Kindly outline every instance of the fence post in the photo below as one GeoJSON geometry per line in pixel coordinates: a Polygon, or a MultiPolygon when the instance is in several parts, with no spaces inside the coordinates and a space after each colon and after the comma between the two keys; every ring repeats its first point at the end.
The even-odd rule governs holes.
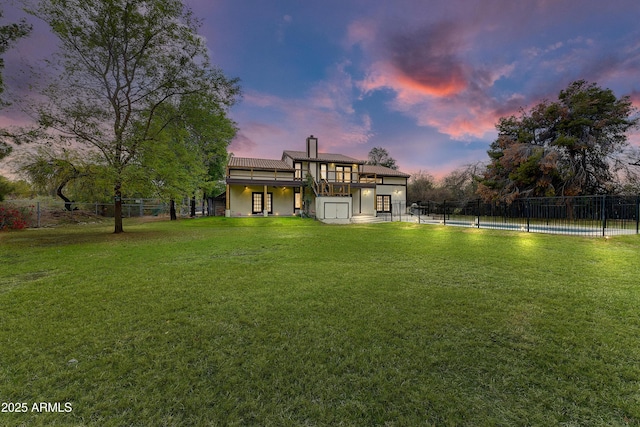
{"type": "Polygon", "coordinates": [[[443,203],[443,224],[446,225],[446,211],[447,213],[446,206],[446,200],[444,200],[443,203]]]}
{"type": "Polygon", "coordinates": [[[636,233],[637,235],[640,231],[640,195],[638,196],[636,196],[636,233]]]}
{"type": "Polygon", "coordinates": [[[531,200],[527,199],[525,209],[526,207],[527,225],[527,232],[530,232],[530,219],[531,215],[530,210],[530,201],[531,200]]]}
{"type": "Polygon", "coordinates": [[[481,212],[480,211],[481,203],[480,199],[477,199],[477,228],[480,228],[480,216],[481,212]]]}
{"type": "Polygon", "coordinates": [[[602,232],[602,236],[605,237],[606,235],[606,195],[602,195],[602,228],[603,226],[602,232]]]}

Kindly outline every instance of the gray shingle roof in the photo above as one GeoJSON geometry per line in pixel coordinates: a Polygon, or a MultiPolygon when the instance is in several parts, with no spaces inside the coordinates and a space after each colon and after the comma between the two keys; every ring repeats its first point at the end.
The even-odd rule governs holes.
{"type": "Polygon", "coordinates": [[[318,157],[314,158],[310,158],[305,151],[301,151],[285,150],[283,153],[283,157],[286,156],[291,157],[293,160],[310,161],[331,162],[336,163],[360,164],[364,164],[364,161],[340,154],[322,153],[318,153],[318,157]]]}
{"type": "Polygon", "coordinates": [[[363,165],[363,172],[372,174],[374,173],[378,175],[387,176],[403,177],[407,178],[411,175],[383,166],[377,165],[363,165]]]}
{"type": "Polygon", "coordinates": [[[252,158],[232,157],[229,162],[229,167],[238,168],[263,169],[266,170],[280,170],[293,171],[294,169],[285,162],[281,160],[266,159],[252,158]]]}
{"type": "MultiPolygon", "coordinates": [[[[283,156],[288,156],[295,160],[308,161],[319,161],[339,163],[362,164],[363,172],[370,174],[376,174],[382,176],[403,177],[408,178],[410,175],[397,170],[377,165],[366,165],[364,161],[359,160],[339,154],[319,153],[317,158],[313,159],[307,157],[306,152],[302,151],[292,151],[288,150],[283,152],[283,156]]],[[[282,160],[236,157],[232,157],[229,162],[229,167],[234,168],[239,168],[269,170],[294,171],[294,168],[282,160]]]]}

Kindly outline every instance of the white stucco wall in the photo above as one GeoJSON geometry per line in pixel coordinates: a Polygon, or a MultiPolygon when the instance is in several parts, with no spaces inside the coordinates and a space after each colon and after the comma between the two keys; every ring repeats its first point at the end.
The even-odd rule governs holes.
{"type": "Polygon", "coordinates": [[[371,189],[367,188],[368,189],[361,189],[359,192],[360,195],[359,206],[356,207],[354,203],[354,209],[359,211],[358,213],[365,215],[375,215],[376,212],[375,207],[375,191],[372,187],[371,189]]]}
{"type": "MultiPolygon", "coordinates": [[[[230,208],[228,215],[233,217],[242,216],[259,216],[263,214],[252,214],[252,194],[255,192],[264,193],[264,186],[252,186],[232,185],[229,190],[230,204],[230,208]]],[[[269,186],[266,191],[273,194],[272,199],[272,213],[269,215],[280,216],[289,216],[294,214],[294,189],[290,187],[275,187],[269,186]]]]}
{"type": "Polygon", "coordinates": [[[403,212],[406,211],[406,207],[407,187],[403,185],[378,184],[376,187],[376,195],[391,195],[391,202],[394,212],[398,213],[397,211],[399,210],[403,212]]]}

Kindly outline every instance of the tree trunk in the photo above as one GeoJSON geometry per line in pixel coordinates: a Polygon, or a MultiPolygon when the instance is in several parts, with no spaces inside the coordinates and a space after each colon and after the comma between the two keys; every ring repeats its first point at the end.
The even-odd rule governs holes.
{"type": "Polygon", "coordinates": [[[114,232],[115,234],[123,232],[122,213],[122,202],[121,183],[117,182],[114,187],[114,232]]]}
{"type": "Polygon", "coordinates": [[[195,218],[196,216],[196,198],[194,194],[191,199],[190,206],[190,216],[191,218],[195,218]]]}
{"type": "Polygon", "coordinates": [[[214,205],[214,201],[212,197],[207,197],[207,208],[208,216],[215,216],[214,205]]]}
{"type": "Polygon", "coordinates": [[[69,178],[59,185],[56,192],[59,197],[65,202],[64,206],[67,211],[72,211],[72,201],[65,196],[62,192],[63,187],[66,185],[69,180],[69,178]]]}
{"type": "Polygon", "coordinates": [[[175,205],[175,201],[176,200],[172,199],[170,201],[170,220],[172,221],[177,220],[176,210],[175,205]]]}

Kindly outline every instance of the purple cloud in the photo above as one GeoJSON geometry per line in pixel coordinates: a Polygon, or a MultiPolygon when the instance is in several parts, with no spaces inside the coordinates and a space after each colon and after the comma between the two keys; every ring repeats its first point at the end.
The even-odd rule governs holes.
{"type": "Polygon", "coordinates": [[[437,96],[445,96],[457,94],[467,87],[467,74],[466,65],[458,54],[464,44],[459,30],[456,25],[450,22],[441,22],[434,25],[426,26],[410,32],[403,32],[392,35],[388,40],[388,50],[387,55],[391,64],[398,73],[398,77],[404,84],[428,95],[437,96]]]}

